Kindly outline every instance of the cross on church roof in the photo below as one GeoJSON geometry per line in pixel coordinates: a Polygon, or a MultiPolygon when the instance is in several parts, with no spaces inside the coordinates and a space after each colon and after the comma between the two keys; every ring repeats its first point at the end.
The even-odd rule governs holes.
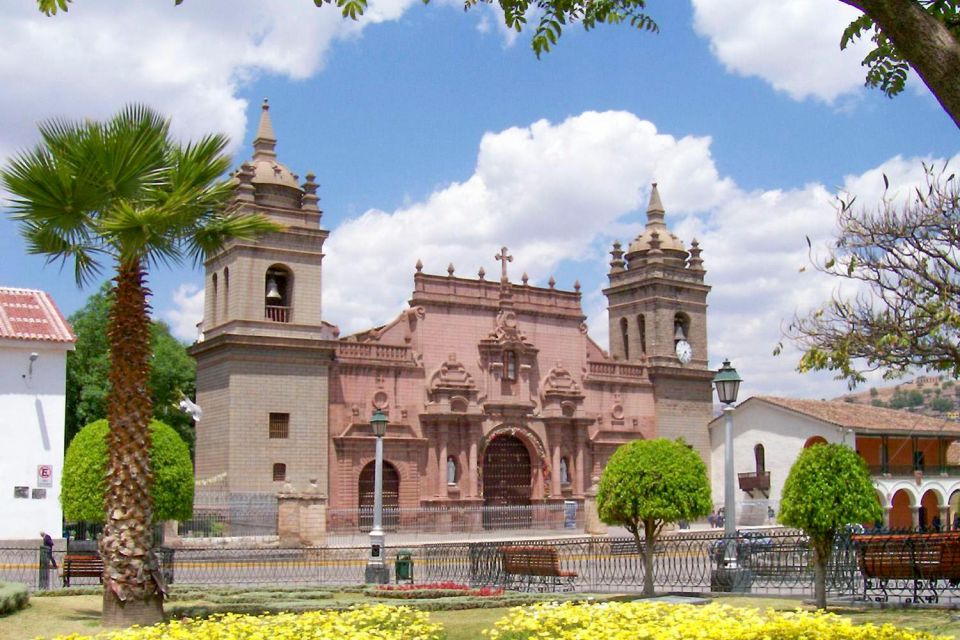
{"type": "Polygon", "coordinates": [[[504,245],[501,249],[499,254],[495,255],[495,260],[501,261],[502,265],[502,269],[501,282],[508,282],[507,267],[507,262],[512,262],[513,257],[507,254],[508,249],[504,245]]]}

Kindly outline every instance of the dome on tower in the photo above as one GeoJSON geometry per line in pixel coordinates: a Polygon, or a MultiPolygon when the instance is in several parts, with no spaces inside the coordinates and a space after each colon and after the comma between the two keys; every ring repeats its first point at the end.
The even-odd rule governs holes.
{"type": "Polygon", "coordinates": [[[665,210],[661,202],[656,183],[653,183],[647,213],[647,224],[645,228],[631,243],[625,256],[628,263],[638,259],[642,260],[649,257],[651,251],[660,252],[666,260],[679,259],[681,264],[685,262],[688,254],[682,241],[667,228],[664,221],[665,215],[665,210]]]}

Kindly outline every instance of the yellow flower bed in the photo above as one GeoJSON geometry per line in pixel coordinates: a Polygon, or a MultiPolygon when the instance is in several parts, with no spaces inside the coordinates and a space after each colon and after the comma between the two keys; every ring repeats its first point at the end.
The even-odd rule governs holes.
{"type": "Polygon", "coordinates": [[[566,602],[540,604],[513,609],[495,624],[495,629],[483,632],[489,640],[790,640],[946,640],[946,636],[933,636],[928,633],[898,628],[891,625],[855,625],[847,619],[831,614],[804,611],[788,612],[761,611],[718,604],[702,606],[636,602],[618,602],[587,604],[566,602]]]}
{"type": "Polygon", "coordinates": [[[287,613],[261,616],[230,614],[219,615],[204,619],[174,621],[149,627],[133,627],[122,631],[104,632],[92,637],[75,634],[59,636],[56,640],[441,640],[444,636],[442,625],[431,623],[427,613],[404,607],[381,605],[368,605],[345,611],[316,611],[298,614],[287,613]]]}

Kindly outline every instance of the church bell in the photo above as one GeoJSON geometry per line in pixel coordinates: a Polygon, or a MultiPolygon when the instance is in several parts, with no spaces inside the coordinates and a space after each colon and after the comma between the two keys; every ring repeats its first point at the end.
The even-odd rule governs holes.
{"type": "Polygon", "coordinates": [[[277,283],[274,277],[270,276],[267,281],[267,286],[266,299],[273,301],[279,301],[282,297],[279,291],[277,283]]]}

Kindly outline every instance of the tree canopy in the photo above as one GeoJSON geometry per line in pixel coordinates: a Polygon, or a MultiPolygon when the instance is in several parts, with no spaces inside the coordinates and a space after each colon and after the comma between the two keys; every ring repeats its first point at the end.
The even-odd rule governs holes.
{"type": "Polygon", "coordinates": [[[827,563],[831,555],[835,538],[850,523],[872,523],[881,519],[883,514],[865,461],[853,450],[843,444],[816,444],[802,451],[792,466],[783,487],[779,516],[780,522],[787,526],[802,529],[808,536],[814,551],[816,605],[822,608],[826,606],[825,575],[827,563]]]}
{"type": "Polygon", "coordinates": [[[943,371],[960,378],[960,186],[954,176],[928,167],[926,186],[913,192],[905,204],[897,205],[894,195],[886,193],[878,210],[854,210],[854,198],[838,201],[838,236],[827,260],[814,266],[841,281],[849,281],[857,285],[860,293],[852,298],[837,294],[825,305],[806,316],[795,318],[785,333],[804,351],[798,370],[832,370],[853,385],[864,380],[864,371],[883,370],[887,378],[899,376],[913,366],[943,371]]]}
{"type": "MultiPolygon", "coordinates": [[[[66,420],[65,439],[67,445],[84,425],[106,417],[107,413],[106,403],[109,391],[108,376],[110,363],[107,330],[110,307],[113,299],[111,283],[104,283],[99,290],[90,296],[82,308],[70,316],[69,320],[77,337],[74,351],[68,353],[66,377],[66,420]]],[[[151,362],[149,385],[153,408],[153,417],[173,427],[187,444],[192,456],[195,437],[192,418],[179,410],[177,406],[182,394],[192,397],[195,390],[196,365],[194,360],[187,354],[185,346],[171,334],[168,326],[163,321],[152,321],[150,326],[151,362]]]]}
{"type": "MultiPolygon", "coordinates": [[[[105,516],[105,488],[107,464],[107,439],[109,428],[107,420],[99,420],[83,427],[67,448],[62,476],[61,499],[65,520],[103,523],[105,516]]],[[[192,464],[186,444],[172,427],[155,420],[150,423],[151,446],[150,457],[155,478],[152,490],[156,520],[186,520],[192,516],[194,485],[192,464]]]]}
{"type": "Polygon", "coordinates": [[[597,494],[597,505],[600,518],[608,524],[624,526],[634,537],[645,558],[644,594],[653,595],[653,552],[655,542],[664,524],[699,518],[708,514],[712,506],[710,487],[705,466],[699,455],[682,440],[671,441],[662,439],[640,440],[621,445],[614,453],[603,470],[597,494]]]}
{"type": "MultiPolygon", "coordinates": [[[[915,70],[959,128],[960,125],[960,0],[839,0],[863,13],[843,31],[839,48],[844,49],[852,41],[867,37],[876,45],[861,62],[867,68],[866,85],[879,88],[891,97],[903,91],[909,66],[915,70]]],[[[499,5],[506,26],[518,32],[525,28],[529,17],[537,18],[530,44],[538,57],[556,44],[565,27],[579,22],[587,31],[601,24],[628,24],[636,29],[657,32],[658,24],[646,11],[646,0],[464,0],[464,10],[482,3],[499,5]]],[[[367,0],[312,0],[317,7],[330,3],[339,8],[344,17],[356,19],[367,9],[367,0]]],[[[49,16],[67,10],[72,0],[37,0],[39,9],[49,16]]],[[[184,0],[173,0],[177,6],[184,0]]]]}

